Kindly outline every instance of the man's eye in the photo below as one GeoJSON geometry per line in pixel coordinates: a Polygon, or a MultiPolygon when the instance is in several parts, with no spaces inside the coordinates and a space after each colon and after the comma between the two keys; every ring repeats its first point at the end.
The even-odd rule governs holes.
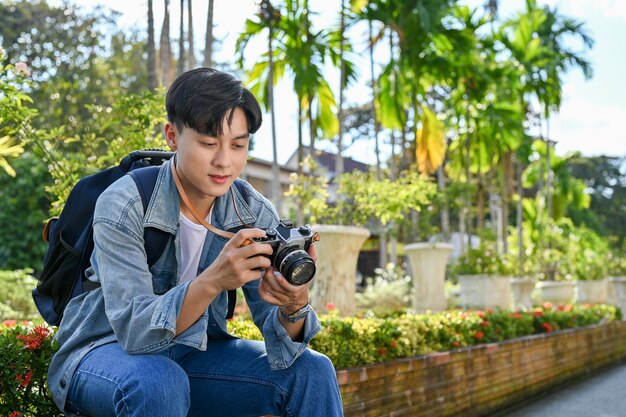
{"type": "Polygon", "coordinates": [[[203,145],[208,147],[212,147],[216,145],[215,143],[202,143],[203,145]]]}

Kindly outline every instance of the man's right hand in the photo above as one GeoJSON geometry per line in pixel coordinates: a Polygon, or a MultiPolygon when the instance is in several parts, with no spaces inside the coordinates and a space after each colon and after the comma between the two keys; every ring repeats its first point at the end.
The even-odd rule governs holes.
{"type": "Polygon", "coordinates": [[[250,239],[263,237],[267,234],[264,230],[257,228],[241,229],[228,241],[216,259],[197,279],[204,281],[215,288],[218,292],[236,289],[251,281],[260,278],[262,273],[258,270],[264,270],[272,265],[270,261],[265,255],[272,255],[272,247],[268,244],[255,242],[251,244],[247,244],[250,239]]]}

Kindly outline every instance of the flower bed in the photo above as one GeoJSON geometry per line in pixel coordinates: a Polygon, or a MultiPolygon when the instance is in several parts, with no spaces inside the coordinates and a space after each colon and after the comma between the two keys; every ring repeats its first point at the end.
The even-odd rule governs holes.
{"type": "MultiPolygon", "coordinates": [[[[337,368],[345,368],[388,361],[399,358],[413,357],[427,353],[449,351],[457,348],[512,339],[533,334],[550,333],[557,330],[587,326],[611,321],[620,318],[620,311],[615,307],[603,305],[574,305],[554,306],[547,304],[534,310],[514,312],[494,310],[484,311],[467,311],[457,310],[434,314],[413,315],[407,314],[384,319],[376,318],[341,318],[334,312],[321,316],[323,329],[311,344],[313,348],[329,356],[337,368]]],[[[53,403],[46,388],[46,374],[49,361],[56,345],[52,339],[53,329],[28,323],[16,325],[15,321],[5,321],[0,328],[0,415],[13,417],[33,415],[60,416],[53,403]]],[[[259,340],[261,335],[251,320],[239,317],[228,322],[231,332],[240,337],[259,340]]]]}

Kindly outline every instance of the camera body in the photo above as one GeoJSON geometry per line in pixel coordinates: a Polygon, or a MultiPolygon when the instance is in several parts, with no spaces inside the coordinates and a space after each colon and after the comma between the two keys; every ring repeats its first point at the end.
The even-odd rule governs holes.
{"type": "Polygon", "coordinates": [[[296,227],[290,219],[281,219],[278,226],[274,229],[265,229],[266,233],[265,237],[252,239],[252,241],[271,245],[273,250],[272,255],[268,256],[274,268],[279,272],[293,285],[302,285],[307,283],[314,277],[316,270],[315,264],[313,260],[307,252],[312,242],[316,240],[316,236],[308,226],[302,226],[296,227]]]}

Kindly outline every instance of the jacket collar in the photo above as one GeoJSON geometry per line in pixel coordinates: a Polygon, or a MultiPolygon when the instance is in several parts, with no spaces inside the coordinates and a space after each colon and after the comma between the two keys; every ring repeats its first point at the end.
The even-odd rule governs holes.
{"type": "MultiPolygon", "coordinates": [[[[144,227],[154,227],[175,235],[178,228],[180,207],[179,194],[172,176],[170,165],[173,160],[168,160],[160,168],[153,193],[144,218],[144,227]]],[[[224,195],[216,198],[211,219],[212,224],[219,228],[226,230],[243,226],[233,206],[231,194],[233,192],[241,218],[246,224],[253,225],[257,219],[253,211],[235,185],[232,185],[229,191],[224,195]]]]}

